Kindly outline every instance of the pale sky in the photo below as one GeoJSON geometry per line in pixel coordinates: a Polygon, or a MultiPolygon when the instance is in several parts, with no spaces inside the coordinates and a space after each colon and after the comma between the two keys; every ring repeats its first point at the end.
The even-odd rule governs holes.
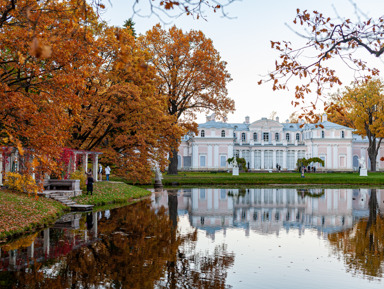
{"type": "MultiPolygon", "coordinates": [[[[207,11],[207,21],[201,19],[195,20],[189,16],[182,16],[173,20],[169,25],[162,23],[165,28],[175,25],[185,31],[193,30],[201,30],[208,38],[212,39],[214,46],[219,52],[223,60],[227,62],[227,68],[233,79],[227,86],[230,97],[235,101],[236,111],[228,116],[228,122],[243,122],[246,115],[250,116],[251,123],[263,117],[269,117],[272,111],[276,111],[281,121],[287,119],[291,113],[298,109],[290,105],[293,98],[293,90],[273,92],[271,88],[271,84],[257,85],[257,81],[264,75],[273,70],[275,61],[278,56],[271,48],[270,41],[288,40],[299,45],[303,40],[293,33],[284,23],[291,24],[296,14],[296,9],[312,11],[316,10],[331,18],[336,17],[335,8],[340,17],[356,19],[353,6],[349,0],[324,0],[320,1],[300,0],[277,0],[273,1],[244,0],[231,4],[226,10],[233,19],[223,18],[221,13],[211,13],[207,11]]],[[[101,17],[111,25],[122,26],[125,20],[132,17],[132,6],[133,0],[111,0],[111,4],[106,5],[108,10],[101,17]]],[[[384,0],[355,0],[357,7],[370,17],[379,17],[384,11],[384,0]]],[[[161,21],[155,16],[148,18],[133,15],[136,33],[143,34],[161,21]]],[[[353,78],[351,73],[343,66],[337,70],[343,77],[343,85],[349,85],[353,78]]],[[[363,52],[363,57],[384,67],[380,61],[363,52]]],[[[198,123],[205,122],[205,115],[200,115],[197,120],[198,123]]],[[[142,8],[145,15],[145,8],[143,4],[142,8]]]]}

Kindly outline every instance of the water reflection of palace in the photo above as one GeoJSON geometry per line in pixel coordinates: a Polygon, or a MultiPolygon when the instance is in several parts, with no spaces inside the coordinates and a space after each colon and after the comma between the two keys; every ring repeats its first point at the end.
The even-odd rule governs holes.
{"type": "MultiPolygon", "coordinates": [[[[192,226],[206,231],[213,239],[216,231],[224,230],[224,235],[227,227],[238,227],[244,229],[247,236],[251,230],[265,234],[278,233],[283,229],[288,231],[291,227],[298,229],[300,234],[307,228],[316,229],[320,235],[344,230],[352,227],[356,220],[369,215],[368,203],[371,190],[365,189],[298,189],[284,188],[242,189],[184,189],[177,192],[178,215],[188,213],[190,222],[192,226]]],[[[168,192],[154,193],[152,197],[154,208],[168,207],[168,192]]],[[[377,198],[380,209],[384,210],[384,190],[377,190],[377,198]]]]}
{"type": "MultiPolygon", "coordinates": [[[[46,260],[53,259],[66,255],[73,250],[87,245],[97,240],[98,228],[98,220],[102,217],[102,212],[90,212],[85,215],[79,214],[67,214],[60,219],[51,227],[29,236],[24,237],[0,248],[0,271],[17,271],[25,268],[25,266],[34,262],[42,262],[46,260]]],[[[109,211],[105,211],[106,218],[109,211]]]]}

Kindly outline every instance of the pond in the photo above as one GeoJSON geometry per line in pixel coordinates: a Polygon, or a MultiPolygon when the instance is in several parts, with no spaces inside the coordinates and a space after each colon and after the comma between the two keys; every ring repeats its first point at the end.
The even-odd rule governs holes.
{"type": "Polygon", "coordinates": [[[384,288],[384,218],[380,214],[384,209],[384,189],[318,189],[268,188],[232,189],[175,189],[153,193],[151,199],[130,206],[82,214],[69,214],[60,219],[55,225],[40,232],[19,239],[0,247],[0,288],[384,288]]]}

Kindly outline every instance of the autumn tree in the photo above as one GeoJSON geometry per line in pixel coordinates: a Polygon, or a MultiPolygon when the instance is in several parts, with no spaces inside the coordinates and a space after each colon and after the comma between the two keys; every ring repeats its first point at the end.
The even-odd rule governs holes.
{"type": "Polygon", "coordinates": [[[287,90],[291,81],[298,81],[294,91],[294,99],[291,103],[295,106],[302,106],[307,121],[314,117],[314,111],[318,102],[326,100],[323,92],[342,84],[341,75],[337,74],[333,65],[337,59],[345,68],[354,72],[355,76],[364,78],[378,75],[379,71],[377,67],[369,66],[365,60],[360,57],[359,50],[373,56],[380,57],[384,51],[382,40],[384,36],[384,16],[374,19],[367,19],[363,21],[355,21],[339,18],[333,19],[317,11],[310,12],[306,10],[297,9],[297,14],[294,20],[292,29],[307,42],[302,45],[295,45],[288,41],[271,41],[271,47],[279,53],[279,57],[276,61],[275,68],[266,78],[258,83],[273,82],[273,90],[287,90]],[[310,94],[316,95],[315,99],[309,99],[310,94]]]}
{"type": "Polygon", "coordinates": [[[167,100],[165,96],[157,94],[155,68],[147,65],[151,55],[139,48],[132,32],[128,29],[112,27],[104,27],[97,36],[94,43],[99,52],[98,69],[91,70],[86,87],[82,94],[82,106],[80,112],[81,120],[77,121],[73,127],[70,146],[77,149],[90,150],[99,150],[103,153],[102,162],[115,165],[114,172],[136,182],[148,182],[151,178],[154,161],[164,168],[166,161],[166,156],[171,146],[176,144],[175,140],[181,137],[181,130],[176,124],[175,116],[167,114],[167,100]]]}
{"type": "MultiPolygon", "coordinates": [[[[234,102],[227,95],[226,85],[231,80],[230,75],[226,69],[226,62],[222,60],[217,50],[215,49],[211,40],[206,38],[202,32],[192,30],[186,33],[174,26],[167,31],[162,29],[160,25],[156,25],[152,30],[148,31],[145,35],[140,37],[141,46],[152,54],[152,58],[150,62],[155,68],[159,78],[158,87],[159,95],[166,95],[168,102],[168,114],[176,117],[179,124],[188,130],[196,130],[196,125],[194,121],[196,117],[196,113],[203,112],[214,111],[219,117],[223,117],[229,112],[234,111],[234,102]]],[[[170,164],[168,170],[168,174],[177,174],[177,167],[178,161],[177,157],[178,145],[172,148],[170,156],[170,164]]]]}
{"type": "Polygon", "coordinates": [[[331,122],[336,123],[340,125],[352,128],[355,128],[353,120],[351,119],[349,114],[350,108],[351,107],[348,107],[342,106],[342,102],[341,100],[343,92],[339,89],[338,92],[330,95],[328,101],[326,101],[326,105],[327,109],[326,108],[327,119],[331,122]]]}
{"type": "Polygon", "coordinates": [[[352,87],[346,87],[345,91],[340,96],[336,107],[341,107],[344,109],[333,113],[337,115],[342,113],[347,122],[352,122],[352,127],[355,128],[355,133],[368,138],[368,154],[370,161],[372,171],[376,171],[376,161],[383,137],[384,137],[384,130],[383,126],[384,120],[384,103],[383,84],[379,79],[375,79],[354,84],[352,87]]]}
{"type": "Polygon", "coordinates": [[[63,146],[69,136],[68,132],[73,120],[77,120],[80,105],[78,92],[83,88],[85,76],[92,65],[95,52],[92,48],[92,32],[89,24],[97,19],[90,7],[84,4],[80,10],[77,2],[71,1],[12,1],[0,0],[0,7],[0,118],[0,145],[19,147],[20,154],[25,147],[33,151],[34,161],[29,163],[40,177],[46,172],[51,172],[57,169],[56,162],[63,146]],[[72,118],[67,117],[70,111],[72,118]]]}

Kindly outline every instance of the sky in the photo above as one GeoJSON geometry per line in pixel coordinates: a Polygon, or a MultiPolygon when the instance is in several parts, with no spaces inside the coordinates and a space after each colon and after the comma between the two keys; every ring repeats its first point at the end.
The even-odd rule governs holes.
{"type": "MultiPolygon", "coordinates": [[[[136,34],[144,34],[156,24],[161,23],[165,29],[175,25],[185,31],[194,30],[201,30],[208,38],[212,39],[214,47],[218,50],[223,60],[227,62],[227,68],[233,80],[228,84],[228,96],[235,101],[236,112],[228,115],[228,122],[244,122],[245,116],[250,116],[250,122],[255,121],[263,117],[269,117],[274,110],[281,122],[287,120],[290,114],[298,110],[290,104],[294,97],[293,89],[286,91],[273,91],[270,83],[258,86],[257,81],[273,70],[275,61],[278,57],[277,53],[271,49],[270,41],[290,40],[295,47],[300,47],[305,41],[288,28],[287,24],[291,25],[296,13],[296,9],[312,11],[316,10],[332,18],[339,17],[355,19],[355,9],[350,0],[324,0],[320,1],[302,0],[277,0],[273,1],[245,0],[235,2],[225,9],[229,17],[222,17],[221,13],[206,12],[206,19],[197,19],[184,15],[172,20],[166,19],[167,23],[162,22],[154,14],[150,17],[133,16],[132,7],[134,0],[111,0],[102,16],[107,23],[114,26],[122,26],[124,21],[132,17],[135,24],[136,34]]],[[[357,7],[369,17],[379,17],[384,10],[384,0],[353,0],[357,7]]],[[[349,85],[353,78],[353,74],[344,66],[334,63],[337,73],[342,76],[343,85],[349,85]]],[[[376,64],[380,61],[363,52],[361,55],[370,62],[376,64]]],[[[150,0],[140,0],[139,5],[142,14],[147,14],[145,2],[150,0]]],[[[200,114],[197,119],[198,123],[205,122],[205,114],[200,114]]],[[[314,96],[309,95],[307,99],[313,99],[314,96]]],[[[319,112],[323,108],[319,104],[319,112]]],[[[297,84],[292,82],[293,87],[297,84]]]]}

